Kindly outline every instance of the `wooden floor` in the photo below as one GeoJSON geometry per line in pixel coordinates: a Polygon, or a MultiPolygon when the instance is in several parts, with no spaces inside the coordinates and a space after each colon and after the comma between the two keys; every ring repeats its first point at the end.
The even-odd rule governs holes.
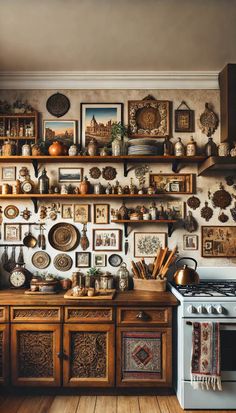
{"type": "MultiPolygon", "coordinates": [[[[175,396],[54,396],[11,396],[4,397],[0,396],[0,413],[178,413],[183,412],[179,405],[175,396]]],[[[213,413],[218,411],[210,410],[187,410],[188,413],[194,412],[197,413],[213,413]]],[[[236,410],[231,410],[231,413],[236,413],[236,410]]],[[[221,413],[228,411],[226,410],[220,410],[221,413]]]]}

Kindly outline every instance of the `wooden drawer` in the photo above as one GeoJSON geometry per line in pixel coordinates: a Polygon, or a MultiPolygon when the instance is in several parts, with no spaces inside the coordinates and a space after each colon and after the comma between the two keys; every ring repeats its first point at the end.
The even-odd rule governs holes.
{"type": "Polygon", "coordinates": [[[112,322],[113,320],[113,309],[104,307],[103,308],[99,307],[65,307],[65,311],[64,318],[65,322],[69,322],[71,323],[76,322],[89,323],[100,322],[102,323],[107,322],[112,322]]]}
{"type": "Polygon", "coordinates": [[[10,313],[10,317],[12,322],[48,322],[60,322],[62,317],[61,318],[62,312],[60,307],[51,306],[53,307],[30,306],[32,307],[22,306],[13,306],[15,307],[11,307],[10,313]]]}
{"type": "Polygon", "coordinates": [[[172,318],[172,312],[170,308],[164,307],[160,307],[158,308],[143,308],[145,309],[137,308],[118,308],[117,319],[118,324],[125,325],[127,324],[132,325],[154,324],[157,325],[170,325],[172,318]]]}
{"type": "Polygon", "coordinates": [[[3,322],[7,322],[9,319],[9,308],[6,306],[0,306],[0,320],[1,324],[3,322]]]}

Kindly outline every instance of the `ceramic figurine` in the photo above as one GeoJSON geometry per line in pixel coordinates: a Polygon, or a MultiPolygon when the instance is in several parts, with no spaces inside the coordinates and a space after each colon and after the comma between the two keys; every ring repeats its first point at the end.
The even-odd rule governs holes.
{"type": "Polygon", "coordinates": [[[68,194],[68,190],[67,185],[63,184],[61,187],[61,194],[68,194]]]}

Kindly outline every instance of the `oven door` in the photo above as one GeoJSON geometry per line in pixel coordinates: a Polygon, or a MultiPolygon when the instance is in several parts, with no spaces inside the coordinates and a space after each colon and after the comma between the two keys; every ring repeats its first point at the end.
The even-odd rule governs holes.
{"type": "MultiPolygon", "coordinates": [[[[221,370],[222,380],[236,381],[236,322],[235,320],[231,322],[220,322],[220,329],[221,361],[221,370]]],[[[183,319],[183,331],[184,335],[183,340],[183,347],[184,369],[184,380],[190,380],[191,361],[192,345],[192,320],[183,319]]],[[[199,320],[195,320],[193,321],[205,322],[216,321],[213,319],[203,319],[199,320]]]]}

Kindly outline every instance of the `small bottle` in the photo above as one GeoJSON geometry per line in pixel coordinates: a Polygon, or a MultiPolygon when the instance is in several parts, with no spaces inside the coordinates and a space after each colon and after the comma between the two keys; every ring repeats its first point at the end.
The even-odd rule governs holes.
{"type": "Polygon", "coordinates": [[[213,156],[217,156],[218,152],[217,146],[213,140],[213,139],[214,138],[210,137],[209,136],[207,144],[205,146],[205,155],[208,157],[213,156]]]}
{"type": "Polygon", "coordinates": [[[165,156],[169,156],[173,155],[173,145],[169,138],[169,137],[166,136],[164,141],[163,144],[163,155],[165,156]]]}
{"type": "Polygon", "coordinates": [[[184,156],[185,154],[185,148],[182,142],[180,137],[179,137],[177,142],[176,142],[174,146],[175,156],[184,156]]]}
{"type": "Polygon", "coordinates": [[[186,155],[189,156],[196,156],[197,152],[197,148],[196,141],[195,142],[192,136],[191,137],[191,138],[189,142],[187,144],[186,151],[186,155]]]}
{"type": "Polygon", "coordinates": [[[153,202],[150,207],[149,209],[150,215],[151,213],[151,218],[152,220],[156,220],[157,218],[157,208],[155,202],[153,202]]]}
{"type": "Polygon", "coordinates": [[[48,194],[49,192],[49,179],[47,175],[46,169],[44,168],[41,175],[38,180],[39,188],[39,193],[42,194],[48,194]]]}

